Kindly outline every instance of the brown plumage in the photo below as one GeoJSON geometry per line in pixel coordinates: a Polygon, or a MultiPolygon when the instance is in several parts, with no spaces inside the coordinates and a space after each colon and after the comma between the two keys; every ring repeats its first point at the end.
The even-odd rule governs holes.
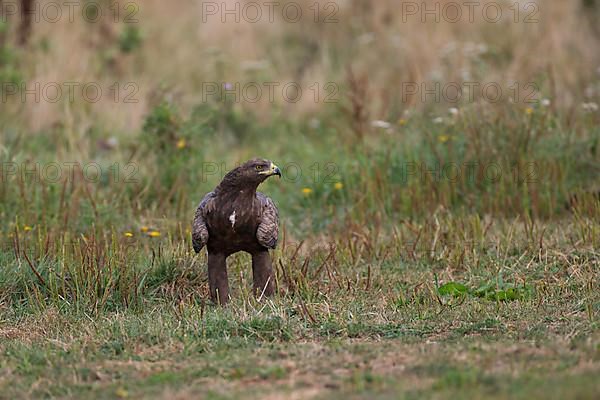
{"type": "Polygon", "coordinates": [[[192,241],[196,254],[206,245],[208,252],[208,273],[211,298],[222,305],[229,300],[229,289],[227,275],[226,258],[233,253],[244,251],[252,254],[253,283],[255,294],[273,295],[274,290],[273,275],[270,257],[268,250],[276,247],[278,236],[278,211],[272,200],[263,194],[256,191],[258,186],[269,177],[275,175],[282,176],[279,168],[269,160],[255,159],[247,162],[229,172],[215,189],[204,197],[197,208],[193,222],[192,241]]]}

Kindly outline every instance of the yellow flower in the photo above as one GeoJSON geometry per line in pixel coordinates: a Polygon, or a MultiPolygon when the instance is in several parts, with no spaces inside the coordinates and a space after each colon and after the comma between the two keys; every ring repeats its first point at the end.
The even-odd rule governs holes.
{"type": "Polygon", "coordinates": [[[451,137],[448,135],[439,135],[438,137],[438,141],[441,143],[445,143],[449,141],[451,137]]]}
{"type": "Polygon", "coordinates": [[[148,232],[148,236],[151,237],[155,238],[156,237],[160,237],[161,235],[162,234],[158,231],[153,231],[155,230],[148,232]]]}
{"type": "Polygon", "coordinates": [[[32,227],[28,225],[24,225],[23,230],[26,232],[31,231],[33,228],[32,227]]]}
{"type": "Polygon", "coordinates": [[[334,185],[334,189],[336,190],[340,190],[343,189],[343,184],[340,182],[336,182],[334,185]]]}
{"type": "Polygon", "coordinates": [[[529,107],[525,109],[525,113],[528,115],[530,115],[534,112],[533,108],[529,107]]]}
{"type": "Polygon", "coordinates": [[[126,237],[133,237],[133,233],[131,232],[125,232],[124,235],[126,237]]]}
{"type": "Polygon", "coordinates": [[[128,398],[129,396],[129,394],[127,390],[121,387],[115,391],[115,395],[119,398],[128,398]]]}
{"type": "Polygon", "coordinates": [[[142,226],[140,229],[140,231],[144,233],[148,232],[149,228],[146,226],[142,226]]]}
{"type": "Polygon", "coordinates": [[[304,188],[303,187],[302,192],[305,196],[308,196],[312,194],[313,190],[310,188],[304,188]]]}
{"type": "Polygon", "coordinates": [[[398,120],[398,124],[401,126],[406,125],[407,121],[407,120],[402,118],[398,120]]]}
{"type": "Polygon", "coordinates": [[[176,144],[177,149],[184,149],[187,145],[186,139],[182,138],[178,140],[176,144]]]}

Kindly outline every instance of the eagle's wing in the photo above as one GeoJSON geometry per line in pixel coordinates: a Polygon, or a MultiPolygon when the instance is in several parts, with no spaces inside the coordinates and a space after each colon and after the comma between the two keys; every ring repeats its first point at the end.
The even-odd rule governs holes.
{"type": "Polygon", "coordinates": [[[199,253],[202,248],[207,244],[209,237],[208,229],[205,221],[206,219],[207,212],[211,207],[215,196],[214,192],[210,192],[203,198],[198,207],[195,214],[192,226],[192,241],[193,247],[196,253],[199,253]]]}
{"type": "Polygon", "coordinates": [[[262,208],[261,213],[261,221],[257,229],[256,236],[258,241],[262,246],[273,249],[276,247],[278,239],[279,222],[278,213],[278,209],[270,198],[261,193],[257,192],[257,197],[259,200],[262,208]]]}

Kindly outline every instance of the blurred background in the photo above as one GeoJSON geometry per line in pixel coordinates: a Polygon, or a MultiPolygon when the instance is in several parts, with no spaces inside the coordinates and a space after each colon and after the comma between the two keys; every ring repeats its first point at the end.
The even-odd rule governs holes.
{"type": "Polygon", "coordinates": [[[84,1],[71,4],[41,0],[1,1],[0,41],[1,121],[3,177],[0,192],[2,218],[15,224],[67,224],[61,228],[85,232],[92,222],[126,232],[150,224],[170,227],[189,221],[197,201],[239,162],[257,156],[273,159],[284,168],[284,182],[268,183],[264,189],[277,199],[289,231],[297,235],[345,228],[350,221],[380,222],[388,217],[409,218],[429,215],[439,207],[485,214],[551,217],[564,214],[577,192],[593,192],[598,183],[598,162],[600,75],[600,6],[597,1],[483,1],[468,5],[449,1],[423,2],[362,0],[254,2],[157,1],[132,2],[84,1]],[[70,208],[60,199],[63,191],[70,190],[70,208]]]}

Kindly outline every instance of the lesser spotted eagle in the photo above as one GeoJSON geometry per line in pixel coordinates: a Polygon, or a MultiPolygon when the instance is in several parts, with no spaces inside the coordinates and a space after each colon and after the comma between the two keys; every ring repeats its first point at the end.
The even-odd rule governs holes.
{"type": "Polygon", "coordinates": [[[252,257],[253,281],[254,292],[259,295],[272,295],[274,291],[273,273],[269,251],[276,247],[278,239],[278,209],[270,198],[257,191],[258,186],[268,178],[276,175],[281,177],[281,171],[272,161],[261,159],[253,159],[232,170],[226,174],[219,185],[202,199],[195,213],[192,232],[192,243],[196,254],[206,245],[208,252],[208,274],[211,299],[216,303],[225,304],[229,299],[229,290],[226,261],[228,256],[240,251],[249,252],[252,257]]]}

